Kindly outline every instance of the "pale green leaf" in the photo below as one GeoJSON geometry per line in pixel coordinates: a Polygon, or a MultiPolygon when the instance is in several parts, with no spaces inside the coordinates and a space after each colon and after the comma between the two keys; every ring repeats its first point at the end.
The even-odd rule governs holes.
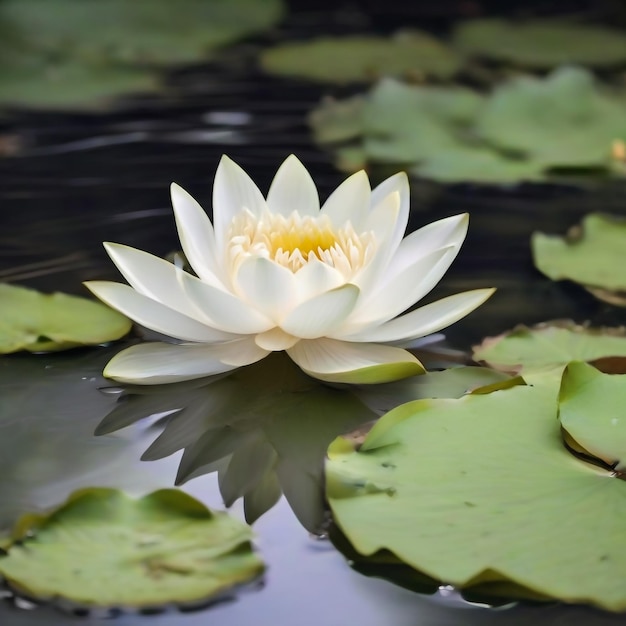
{"type": "Polygon", "coordinates": [[[626,358],[626,337],[622,328],[592,328],[575,324],[571,322],[552,322],[530,327],[520,325],[511,331],[498,336],[486,338],[481,344],[473,348],[473,359],[497,370],[526,374],[534,370],[546,370],[550,368],[562,367],[571,361],[580,361],[591,362],[612,357],[626,358]]]}
{"type": "Polygon", "coordinates": [[[524,595],[544,596],[574,603],[588,603],[613,611],[625,611],[626,541],[622,521],[626,512],[626,485],[607,471],[576,458],[563,444],[558,418],[555,385],[518,386],[484,395],[469,395],[457,400],[420,400],[401,406],[381,418],[358,451],[341,439],[331,445],[326,470],[328,499],[335,521],[364,560],[387,549],[401,562],[433,578],[466,590],[478,587],[484,592],[507,581],[524,590],[524,595]]]}
{"type": "Polygon", "coordinates": [[[132,324],[126,317],[98,302],[60,293],[44,294],[24,287],[7,284],[0,284],[0,353],[9,353],[24,350],[35,352],[62,350],[82,345],[99,344],[119,339],[129,332],[132,324]]]}
{"type": "Polygon", "coordinates": [[[569,363],[563,375],[559,397],[559,418],[562,426],[569,435],[581,448],[619,470],[626,468],[626,419],[623,408],[626,404],[626,375],[617,375],[603,374],[590,365],[579,362],[569,363]]]}
{"type": "Polygon", "coordinates": [[[626,62],[626,37],[622,32],[602,26],[578,23],[561,19],[536,19],[525,21],[511,21],[495,18],[483,18],[462,22],[456,29],[453,35],[454,43],[463,50],[472,55],[521,64],[532,67],[549,69],[564,64],[580,63],[584,65],[601,67],[619,64],[626,62]]]}
{"type": "Polygon", "coordinates": [[[264,566],[251,549],[251,529],[225,514],[212,512],[199,502],[178,490],[161,490],[136,500],[116,490],[99,488],[77,492],[64,504],[49,514],[24,516],[15,526],[13,539],[6,556],[0,557],[0,572],[11,587],[28,596],[44,600],[63,598],[79,605],[114,607],[157,607],[171,604],[184,605],[204,602],[260,575],[264,566]]]}
{"type": "Polygon", "coordinates": [[[432,75],[442,78],[449,78],[457,72],[461,64],[460,56],[433,36],[419,31],[407,31],[388,38],[362,35],[342,37],[324,37],[305,42],[285,43],[262,52],[260,62],[265,71],[282,76],[308,78],[312,80],[344,83],[369,80],[380,76],[405,74],[432,75]]]}
{"type": "Polygon", "coordinates": [[[535,162],[539,168],[610,168],[612,161],[612,151],[615,140],[626,139],[626,120],[624,100],[604,91],[596,85],[593,74],[583,68],[567,67],[555,71],[545,78],[526,76],[515,78],[497,87],[477,117],[475,129],[479,137],[501,150],[518,154],[535,162]]]}
{"type": "Polygon", "coordinates": [[[625,260],[626,220],[618,217],[600,214],[588,214],[580,226],[571,229],[565,237],[534,233],[531,242],[534,264],[540,271],[553,280],[569,279],[585,286],[601,288],[613,292],[626,291],[626,265],[625,260]]]}

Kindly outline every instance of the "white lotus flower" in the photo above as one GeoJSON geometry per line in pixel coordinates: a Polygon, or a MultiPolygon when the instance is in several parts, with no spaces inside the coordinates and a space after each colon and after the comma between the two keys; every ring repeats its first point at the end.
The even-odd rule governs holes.
{"type": "Polygon", "coordinates": [[[129,285],[96,281],[85,283],[97,297],[145,327],[184,343],[145,343],[126,349],[114,357],[105,368],[104,375],[119,381],[138,384],[158,384],[208,376],[256,362],[272,352],[285,350],[294,362],[309,375],[325,381],[348,383],[381,383],[421,373],[425,370],[414,355],[400,347],[452,324],[482,304],[495,290],[483,289],[456,294],[401,315],[438,283],[458,252],[467,232],[467,214],[439,220],[403,238],[409,215],[409,187],[405,173],[396,174],[371,191],[367,175],[362,170],[344,181],[320,208],[316,186],[304,166],[292,154],[279,168],[266,199],[248,175],[230,159],[223,157],[216,172],[213,194],[213,225],[199,204],[179,186],[172,184],[172,199],[181,245],[197,277],[164,260],[130,247],[106,242],[107,251],[129,285]]]}

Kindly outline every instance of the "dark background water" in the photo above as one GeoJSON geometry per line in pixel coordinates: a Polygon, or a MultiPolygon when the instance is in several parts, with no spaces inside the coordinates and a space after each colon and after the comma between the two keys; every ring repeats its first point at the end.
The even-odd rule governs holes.
{"type": "MultiPolygon", "coordinates": [[[[209,208],[212,179],[220,156],[225,152],[244,167],[265,192],[280,161],[293,152],[309,167],[324,199],[344,177],[332,167],[329,155],[312,145],[304,118],[325,93],[342,92],[325,86],[262,76],[252,60],[258,48],[278,40],[324,32],[386,32],[412,25],[444,32],[453,19],[482,13],[573,13],[626,26],[626,11],[621,0],[600,2],[566,1],[510,3],[449,0],[435,2],[292,2],[286,20],[274,31],[234,46],[215,62],[171,73],[168,79],[178,94],[130,101],[111,113],[96,115],[10,111],[0,119],[0,133],[21,145],[19,154],[0,159],[0,280],[19,282],[42,289],[84,294],[82,280],[118,278],[100,244],[104,239],[127,244],[164,256],[178,247],[168,196],[169,183],[175,180],[209,208]]],[[[116,349],[81,350],[64,355],[2,357],[0,365],[0,528],[8,526],[20,511],[51,506],[81,485],[108,484],[138,492],[173,484],[178,457],[143,464],[137,460],[157,432],[142,423],[117,434],[95,439],[92,431],[113,407],[117,397],[101,393],[101,368],[116,349]]],[[[513,326],[562,317],[612,324],[626,321],[623,312],[597,302],[577,287],[549,282],[532,268],[528,236],[535,230],[562,232],[587,212],[599,210],[626,215],[626,195],[621,185],[590,188],[528,184],[501,188],[465,184],[446,187],[418,180],[412,186],[411,228],[464,210],[471,213],[470,233],[459,257],[431,298],[478,287],[498,286],[499,292],[483,307],[447,332],[451,343],[462,348],[513,326]]],[[[521,606],[497,610],[467,607],[443,597],[429,598],[353,572],[328,542],[311,539],[283,500],[254,525],[260,549],[269,566],[264,588],[246,592],[236,600],[200,613],[118,617],[118,625],[193,626],[197,624],[310,624],[380,626],[517,625],[602,625],[626,623],[626,617],[608,615],[585,608],[521,606]]],[[[60,626],[79,620],[89,624],[97,618],[75,618],[49,608],[19,609],[8,599],[0,605],[0,626],[60,626]]],[[[190,482],[185,488],[211,506],[222,506],[215,478],[207,475],[190,482]]]]}

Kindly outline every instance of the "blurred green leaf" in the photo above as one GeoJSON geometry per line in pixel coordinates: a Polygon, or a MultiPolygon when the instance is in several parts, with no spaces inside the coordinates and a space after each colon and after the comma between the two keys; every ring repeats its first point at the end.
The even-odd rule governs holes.
{"type": "Polygon", "coordinates": [[[621,64],[626,62],[626,36],[617,30],[597,25],[583,24],[563,19],[536,19],[525,21],[511,21],[495,18],[482,18],[463,22],[454,31],[453,42],[463,51],[471,55],[520,64],[534,68],[549,69],[560,65],[577,63],[589,66],[601,67],[621,64]]]}
{"type": "Polygon", "coordinates": [[[0,353],[9,353],[24,350],[34,352],[57,351],[83,345],[100,344],[119,339],[129,332],[132,324],[126,317],[98,302],[60,293],[45,294],[23,287],[7,284],[0,284],[0,353]]]}
{"type": "Polygon", "coordinates": [[[157,88],[157,68],[206,60],[214,49],[248,34],[271,26],[281,17],[283,6],[281,0],[268,0],[261,3],[254,0],[179,0],[175,11],[168,0],[6,0],[0,2],[0,104],[15,106],[75,108],[90,107],[123,93],[150,92],[157,88]]]}
{"type": "Polygon", "coordinates": [[[44,600],[62,598],[78,604],[90,606],[151,608],[171,604],[194,604],[204,602],[260,575],[264,566],[251,549],[251,528],[222,513],[216,513],[179,490],[161,490],[135,500],[114,489],[92,488],[74,493],[66,503],[50,513],[27,515],[17,522],[6,556],[0,556],[0,571],[11,587],[29,596],[44,600]]]}
{"type": "Polygon", "coordinates": [[[503,151],[510,151],[535,162],[542,170],[556,167],[567,168],[611,167],[614,140],[626,139],[626,101],[600,89],[590,72],[581,68],[568,67],[557,70],[545,78],[525,76],[515,78],[496,88],[477,118],[475,128],[478,135],[488,143],[503,151]]]}
{"type": "Polygon", "coordinates": [[[297,77],[320,81],[345,83],[370,80],[382,76],[409,74],[421,76],[432,75],[442,78],[449,78],[460,69],[461,59],[456,53],[432,35],[417,31],[406,31],[387,38],[363,35],[340,37],[326,37],[304,42],[285,43],[263,52],[260,60],[262,68],[269,73],[290,77],[297,77]]]}
{"type": "Polygon", "coordinates": [[[544,78],[516,77],[501,84],[486,96],[466,88],[450,86],[408,85],[391,78],[383,79],[367,93],[343,101],[327,100],[308,117],[316,141],[336,151],[338,168],[347,171],[354,171],[366,166],[381,166],[393,164],[407,168],[416,176],[447,182],[472,181],[491,183],[508,183],[549,179],[567,174],[570,182],[580,182],[595,177],[618,177],[626,175],[624,139],[626,135],[625,96],[620,91],[611,92],[599,86],[591,73],[581,68],[562,68],[544,78]]]}

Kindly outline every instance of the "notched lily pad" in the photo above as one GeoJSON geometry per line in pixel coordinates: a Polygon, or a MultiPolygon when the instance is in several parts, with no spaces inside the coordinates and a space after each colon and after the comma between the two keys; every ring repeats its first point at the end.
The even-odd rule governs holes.
{"type": "Polygon", "coordinates": [[[626,511],[626,484],[611,472],[576,458],[564,445],[557,413],[557,385],[538,384],[449,400],[419,400],[399,407],[381,418],[357,452],[350,443],[340,438],[331,444],[326,470],[327,497],[336,523],[362,558],[376,557],[381,551],[389,551],[400,561],[430,577],[465,590],[497,591],[514,585],[535,596],[575,603],[586,603],[614,611],[626,610],[626,539],[622,524],[626,511]]]}
{"type": "Polygon", "coordinates": [[[536,19],[523,22],[516,20],[515,22],[494,18],[466,20],[456,28],[453,37],[454,43],[465,52],[475,56],[516,63],[539,69],[549,69],[564,64],[578,63],[589,66],[601,67],[626,63],[626,35],[616,30],[597,25],[581,24],[561,19],[536,19]]]}
{"type": "Polygon", "coordinates": [[[484,339],[480,345],[473,347],[473,359],[499,371],[524,374],[534,370],[541,370],[564,366],[571,361],[582,361],[596,363],[601,369],[610,368],[614,370],[626,363],[626,331],[623,327],[609,328],[594,328],[568,321],[545,322],[531,327],[520,325],[508,332],[501,335],[484,339]]]}
{"type": "Polygon", "coordinates": [[[17,522],[6,556],[0,556],[0,573],[17,593],[41,600],[61,599],[83,606],[152,608],[170,605],[197,605],[219,597],[237,585],[252,580],[263,572],[263,564],[251,549],[251,528],[223,513],[213,512],[183,492],[171,489],[158,491],[136,500],[114,489],[94,488],[76,492],[59,508],[47,514],[28,515],[17,522]]]}
{"type": "Polygon", "coordinates": [[[119,313],[97,302],[60,293],[44,294],[24,287],[7,284],[0,284],[0,353],[9,353],[24,350],[33,352],[56,351],[84,345],[95,345],[119,339],[129,332],[133,322],[119,313]]]}
{"type": "Polygon", "coordinates": [[[584,286],[596,297],[611,304],[626,306],[624,299],[626,292],[626,220],[616,216],[594,213],[586,215],[582,224],[569,230],[565,237],[534,233],[531,240],[533,258],[536,268],[553,280],[570,280],[584,286]]]}
{"type": "Polygon", "coordinates": [[[601,460],[621,473],[626,469],[626,416],[623,411],[626,404],[626,375],[603,374],[590,365],[578,362],[569,363],[563,375],[559,396],[559,417],[562,427],[581,448],[601,460]]]}
{"type": "Polygon", "coordinates": [[[312,80],[345,83],[370,80],[387,75],[432,75],[442,78],[449,78],[457,72],[461,64],[460,56],[433,36],[419,31],[406,31],[389,38],[374,36],[327,37],[305,42],[286,43],[266,51],[261,56],[261,65],[266,72],[283,76],[307,78],[312,80]]]}

